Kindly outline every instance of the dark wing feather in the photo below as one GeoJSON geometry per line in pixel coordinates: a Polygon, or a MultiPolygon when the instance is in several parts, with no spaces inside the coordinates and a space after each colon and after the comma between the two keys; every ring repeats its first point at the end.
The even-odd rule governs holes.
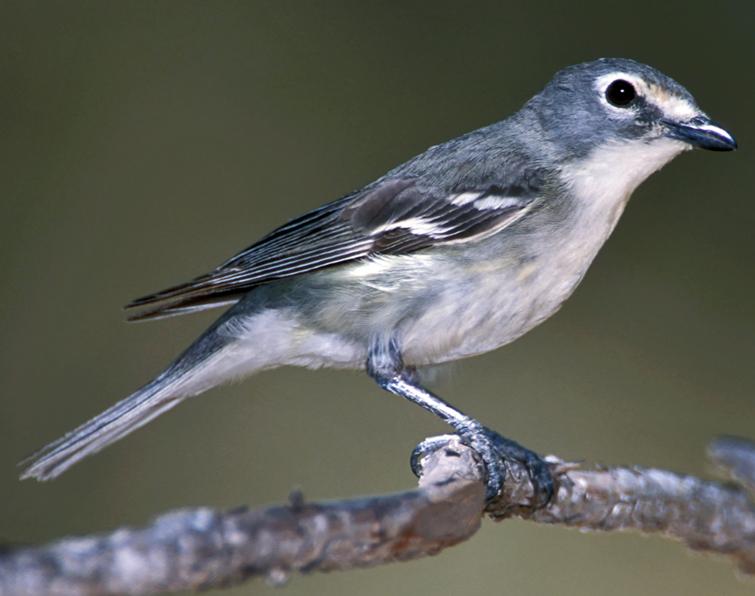
{"type": "Polygon", "coordinates": [[[126,308],[144,308],[128,318],[135,320],[160,318],[233,303],[253,287],[273,280],[302,274],[377,254],[405,254],[435,245],[470,240],[496,232],[517,219],[528,209],[535,197],[531,192],[510,191],[495,184],[446,194],[422,189],[415,178],[385,179],[364,190],[318,208],[280,227],[209,273],[188,282],[133,301],[126,308]]]}

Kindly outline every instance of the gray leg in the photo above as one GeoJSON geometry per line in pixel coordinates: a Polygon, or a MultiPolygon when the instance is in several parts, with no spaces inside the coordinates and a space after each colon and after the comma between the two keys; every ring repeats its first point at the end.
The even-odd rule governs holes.
{"type": "MultiPolygon", "coordinates": [[[[487,475],[487,499],[492,499],[500,492],[505,474],[501,459],[509,458],[521,461],[526,465],[534,482],[543,494],[546,503],[554,490],[548,466],[534,453],[484,427],[481,423],[462,412],[421,386],[413,377],[412,371],[404,367],[399,348],[394,338],[386,340],[380,339],[374,341],[370,349],[367,362],[367,372],[383,388],[390,392],[405,398],[439,417],[453,428],[463,441],[479,454],[485,466],[487,475]]],[[[417,457],[415,452],[412,462],[414,470],[417,457]]],[[[418,449],[423,450],[423,444],[418,449]]]]}

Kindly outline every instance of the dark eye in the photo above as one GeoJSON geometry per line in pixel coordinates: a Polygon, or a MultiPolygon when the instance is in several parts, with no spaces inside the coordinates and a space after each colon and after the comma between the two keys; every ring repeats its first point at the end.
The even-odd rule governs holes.
{"type": "Polygon", "coordinates": [[[636,91],[633,85],[627,81],[622,79],[617,79],[611,83],[606,89],[605,94],[606,99],[611,105],[619,107],[625,107],[631,103],[636,96],[636,91]]]}

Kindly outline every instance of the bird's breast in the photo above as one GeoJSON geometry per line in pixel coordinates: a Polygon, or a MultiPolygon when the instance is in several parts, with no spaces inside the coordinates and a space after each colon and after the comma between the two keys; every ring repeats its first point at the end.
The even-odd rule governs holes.
{"type": "Polygon", "coordinates": [[[317,275],[303,285],[311,311],[307,318],[315,336],[337,337],[353,350],[353,363],[362,365],[371,337],[391,333],[399,339],[406,364],[419,366],[440,363],[482,353],[510,343],[555,313],[577,287],[597,253],[612,232],[634,188],[681,150],[678,144],[662,142],[641,153],[643,160],[628,146],[609,146],[562,171],[560,187],[540,199],[527,215],[491,237],[474,242],[435,247],[409,255],[380,256],[317,275]]]}
{"type": "Polygon", "coordinates": [[[406,360],[419,365],[448,361],[485,352],[510,343],[554,314],[579,284],[593,260],[615,226],[624,208],[628,195],[624,195],[598,209],[591,205],[580,204],[571,197],[560,197],[561,204],[545,206],[526,221],[477,247],[469,247],[469,257],[449,266],[447,275],[431,276],[426,289],[426,300],[419,316],[405,318],[403,332],[406,360]]]}

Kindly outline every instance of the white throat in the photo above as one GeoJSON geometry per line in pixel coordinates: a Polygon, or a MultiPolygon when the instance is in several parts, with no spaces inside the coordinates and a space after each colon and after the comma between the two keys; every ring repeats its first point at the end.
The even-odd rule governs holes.
{"type": "Polygon", "coordinates": [[[562,169],[562,178],[571,189],[575,198],[586,211],[592,212],[597,216],[602,213],[615,223],[632,193],[643,181],[689,147],[688,145],[676,140],[662,138],[647,142],[642,141],[614,142],[600,146],[578,163],[574,163],[562,169]]]}
{"type": "Polygon", "coordinates": [[[560,252],[566,262],[579,264],[576,268],[577,280],[583,275],[592,260],[615,227],[632,192],[648,177],[688,147],[685,143],[667,139],[657,139],[649,143],[639,141],[607,144],[596,149],[587,158],[563,168],[561,172],[562,181],[571,189],[573,207],[570,224],[571,233],[566,235],[560,252]]]}

